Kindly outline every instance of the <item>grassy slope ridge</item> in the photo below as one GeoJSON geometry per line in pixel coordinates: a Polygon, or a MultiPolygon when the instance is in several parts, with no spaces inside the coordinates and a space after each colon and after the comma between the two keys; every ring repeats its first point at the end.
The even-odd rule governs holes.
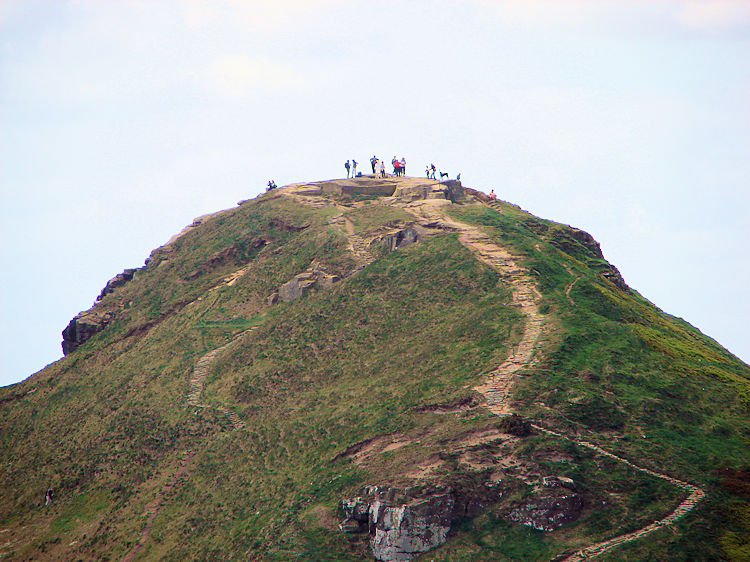
{"type": "MultiPolygon", "coordinates": [[[[404,473],[464,434],[494,423],[484,407],[458,417],[417,411],[414,407],[466,397],[485,371],[500,363],[516,340],[522,321],[497,273],[476,260],[449,232],[384,255],[351,277],[297,300],[269,307],[265,300],[277,287],[315,262],[344,277],[355,267],[342,231],[327,221],[343,211],[332,204],[315,208],[267,195],[214,216],[155,254],[136,278],[106,297],[123,310],[114,322],[72,354],[0,394],[0,530],[5,530],[1,555],[13,557],[121,557],[134,545],[145,522],[144,509],[178,467],[183,451],[193,451],[188,478],[166,494],[140,556],[176,558],[367,558],[366,541],[330,529],[338,501],[364,483],[406,482],[404,473]],[[211,364],[201,401],[232,409],[248,426],[236,431],[221,411],[187,406],[188,382],[197,359],[249,326],[257,326],[211,364]],[[361,466],[333,456],[355,442],[394,433],[410,443],[361,466]],[[245,273],[230,286],[222,280],[245,266],[245,273]],[[44,507],[44,490],[53,487],[56,501],[44,507]]],[[[522,376],[514,394],[521,414],[594,441],[638,462],[705,485],[709,495],[696,512],[677,524],[679,532],[661,531],[612,553],[634,559],[739,557],[748,550],[748,501],[722,487],[718,467],[748,467],[750,368],[687,323],[663,313],[636,293],[624,294],[598,273],[608,264],[565,234],[567,229],[503,204],[502,213],[477,204],[452,208],[455,218],[481,226],[487,234],[526,257],[524,265],[537,275],[545,313],[556,326],[552,353],[522,376]]],[[[450,542],[430,555],[447,559],[544,559],[575,546],[633,528],[667,510],[676,499],[674,490],[547,436],[531,436],[518,449],[531,458],[537,450],[564,449],[576,462],[546,464],[586,486],[587,507],[580,522],[547,535],[506,523],[497,508],[456,526],[450,542]]],[[[345,210],[358,234],[404,220],[404,213],[373,200],[345,210]]],[[[457,464],[445,478],[472,478],[471,471],[457,464]]]]}

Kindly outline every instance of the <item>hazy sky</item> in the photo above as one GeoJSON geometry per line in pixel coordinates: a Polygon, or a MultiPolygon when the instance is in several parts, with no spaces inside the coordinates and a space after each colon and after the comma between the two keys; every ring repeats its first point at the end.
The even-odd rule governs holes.
{"type": "Polygon", "coordinates": [[[606,258],[618,267],[629,284],[666,311],[686,319],[746,361],[750,361],[750,23],[749,1],[573,1],[408,0],[128,1],[0,0],[0,385],[21,380],[61,356],[61,331],[75,314],[89,307],[107,280],[125,268],[140,266],[151,251],[199,215],[231,206],[260,192],[271,177],[277,184],[342,177],[346,158],[405,156],[411,176],[420,174],[428,161],[463,179],[465,186],[490,191],[538,215],[587,230],[601,243],[606,258]]]}

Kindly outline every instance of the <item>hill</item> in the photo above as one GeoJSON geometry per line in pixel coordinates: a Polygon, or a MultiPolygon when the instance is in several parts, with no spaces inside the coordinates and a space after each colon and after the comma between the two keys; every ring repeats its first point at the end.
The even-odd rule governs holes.
{"type": "Polygon", "coordinates": [[[151,254],[143,267],[126,270],[108,283],[91,309],[76,316],[64,331],[64,358],[18,384],[0,390],[0,556],[13,559],[360,559],[407,560],[429,551],[429,560],[668,559],[747,559],[750,554],[749,430],[750,368],[686,322],[666,314],[629,287],[587,232],[533,216],[509,203],[492,200],[453,181],[364,177],[286,186],[198,220],[151,254]]]}

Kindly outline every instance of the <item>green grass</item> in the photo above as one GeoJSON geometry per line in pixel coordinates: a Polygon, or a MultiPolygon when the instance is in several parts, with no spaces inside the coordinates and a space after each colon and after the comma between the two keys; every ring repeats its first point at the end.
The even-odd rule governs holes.
{"type": "MultiPolygon", "coordinates": [[[[93,558],[104,552],[118,558],[133,546],[143,523],[143,508],[175,470],[183,450],[196,451],[189,479],[171,492],[155,521],[144,558],[364,559],[370,554],[366,539],[320,528],[311,512],[315,506],[337,516],[337,503],[366,483],[408,484],[407,471],[434,454],[444,460],[440,478],[461,484],[479,476],[458,462],[452,448],[466,433],[487,427],[497,420],[481,407],[457,416],[416,411],[416,407],[466,398],[486,370],[500,363],[518,339],[522,320],[497,272],[477,261],[452,234],[440,235],[383,256],[348,278],[354,264],[342,232],[327,221],[342,211],[333,205],[315,208],[265,196],[218,215],[181,237],[171,249],[160,249],[135,279],[105,297],[105,305],[121,310],[114,322],[74,353],[17,386],[0,390],[0,398],[35,390],[0,406],[0,522],[28,532],[15,554],[31,559],[43,549],[50,558],[93,558]],[[237,412],[248,426],[236,432],[222,412],[186,405],[189,378],[197,359],[249,327],[256,327],[211,364],[202,399],[237,412]],[[307,269],[314,259],[344,279],[328,290],[315,290],[295,302],[267,306],[266,297],[295,275],[307,269]],[[357,441],[393,433],[411,442],[390,453],[373,455],[363,466],[332,457],[357,441]],[[49,486],[57,492],[53,511],[40,505],[49,486]],[[247,272],[229,288],[222,279],[247,265],[247,272]],[[213,264],[210,257],[236,246],[231,260],[213,264]]],[[[534,217],[507,203],[498,212],[475,204],[451,207],[453,217],[480,226],[493,240],[514,250],[539,284],[542,309],[553,328],[544,360],[525,371],[514,393],[524,415],[606,447],[638,463],[703,485],[709,498],[676,526],[678,533],[661,531],[611,554],[632,559],[743,559],[749,535],[747,500],[719,487],[715,468],[750,466],[748,401],[750,369],[689,324],[664,313],[636,293],[620,291],[600,275],[609,265],[569,227],[534,217]],[[577,278],[569,297],[564,291],[577,278]]],[[[555,438],[524,437],[513,451],[548,472],[572,477],[584,492],[585,513],[577,523],[548,534],[506,523],[503,502],[457,525],[449,543],[428,556],[445,560],[542,559],[644,525],[669,511],[681,495],[671,485],[555,438]],[[540,461],[534,456],[541,450],[565,451],[573,462],[540,461]]],[[[374,200],[345,211],[358,233],[367,234],[413,219],[407,213],[374,200]]],[[[529,490],[509,482],[507,501],[522,498],[529,490]]]]}

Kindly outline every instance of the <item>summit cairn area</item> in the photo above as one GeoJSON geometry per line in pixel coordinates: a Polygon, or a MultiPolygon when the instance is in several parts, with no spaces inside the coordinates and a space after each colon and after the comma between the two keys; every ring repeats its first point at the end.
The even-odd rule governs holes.
{"type": "Polygon", "coordinates": [[[449,180],[439,181],[427,178],[399,177],[388,176],[384,178],[377,178],[370,176],[362,176],[357,178],[341,179],[320,182],[292,184],[279,189],[281,193],[305,197],[327,196],[356,198],[361,197],[392,197],[400,201],[406,202],[424,199],[442,199],[457,203],[469,201],[459,180],[449,180]]]}

